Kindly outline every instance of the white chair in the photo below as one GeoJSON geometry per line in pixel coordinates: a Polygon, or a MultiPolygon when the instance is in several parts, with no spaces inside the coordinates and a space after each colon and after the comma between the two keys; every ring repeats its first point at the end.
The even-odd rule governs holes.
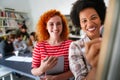
{"type": "Polygon", "coordinates": [[[3,66],[0,66],[0,79],[5,80],[6,75],[7,76],[10,76],[10,80],[13,80],[12,70],[10,70],[10,69],[3,66]]]}

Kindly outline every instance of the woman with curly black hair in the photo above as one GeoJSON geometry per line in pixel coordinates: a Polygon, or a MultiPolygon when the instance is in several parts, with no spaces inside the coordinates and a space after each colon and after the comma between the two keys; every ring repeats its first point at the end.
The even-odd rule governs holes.
{"type": "Polygon", "coordinates": [[[85,34],[84,35],[80,40],[72,42],[70,45],[69,52],[69,62],[70,68],[75,77],[75,80],[95,80],[92,78],[95,78],[97,64],[98,62],[99,53],[101,41],[100,36],[101,38],[100,29],[104,22],[105,18],[106,8],[105,4],[103,0],[77,0],[73,5],[70,15],[70,16],[75,27],[79,27],[83,30],[85,34]],[[94,43],[94,47],[93,45],[91,50],[90,46],[87,43],[91,44],[91,42],[94,43]],[[91,74],[91,78],[88,79],[88,75],[89,77],[91,74]],[[88,50],[92,52],[88,53],[88,50]],[[96,39],[98,40],[93,40],[96,39]],[[87,44],[87,48],[86,46],[87,44]]]}

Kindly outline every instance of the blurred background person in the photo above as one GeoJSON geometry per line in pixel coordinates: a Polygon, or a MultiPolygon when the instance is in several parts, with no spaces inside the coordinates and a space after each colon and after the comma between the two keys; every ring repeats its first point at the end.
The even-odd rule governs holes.
{"type": "Polygon", "coordinates": [[[31,32],[29,37],[28,44],[27,42],[29,49],[30,50],[32,51],[35,46],[37,42],[37,37],[35,32],[31,32]]]}
{"type": "Polygon", "coordinates": [[[23,39],[23,38],[22,34],[18,33],[20,34],[16,34],[16,37],[13,43],[15,51],[20,51],[18,52],[23,54],[28,51],[28,47],[26,43],[23,39]]]}
{"type": "Polygon", "coordinates": [[[15,38],[15,34],[11,34],[7,36],[6,39],[1,41],[0,44],[0,53],[1,53],[3,57],[14,55],[14,48],[13,43],[15,38]]]}
{"type": "Polygon", "coordinates": [[[26,24],[23,24],[17,31],[16,29],[16,34],[22,34],[23,37],[22,38],[23,40],[27,42],[27,41],[29,38],[29,33],[27,32],[27,28],[26,24]]]}

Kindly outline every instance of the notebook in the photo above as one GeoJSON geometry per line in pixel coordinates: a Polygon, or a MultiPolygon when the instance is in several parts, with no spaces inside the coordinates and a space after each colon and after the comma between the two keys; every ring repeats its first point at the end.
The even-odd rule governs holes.
{"type": "Polygon", "coordinates": [[[64,56],[59,56],[58,59],[58,61],[56,65],[51,69],[46,72],[46,75],[53,75],[58,74],[64,72],[64,56]]]}

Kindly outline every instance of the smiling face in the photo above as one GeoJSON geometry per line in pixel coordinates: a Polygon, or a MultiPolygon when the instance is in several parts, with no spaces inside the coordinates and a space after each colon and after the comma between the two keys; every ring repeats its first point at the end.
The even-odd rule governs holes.
{"type": "Polygon", "coordinates": [[[80,10],[79,16],[81,28],[87,35],[90,39],[94,39],[95,38],[100,37],[100,32],[101,22],[100,18],[98,14],[94,8],[87,8],[85,9],[81,11],[80,10]]]}
{"type": "Polygon", "coordinates": [[[62,31],[63,26],[62,28],[62,21],[61,17],[56,15],[57,16],[54,16],[48,20],[47,25],[47,29],[50,36],[50,38],[60,38],[60,35],[62,31]]]}

